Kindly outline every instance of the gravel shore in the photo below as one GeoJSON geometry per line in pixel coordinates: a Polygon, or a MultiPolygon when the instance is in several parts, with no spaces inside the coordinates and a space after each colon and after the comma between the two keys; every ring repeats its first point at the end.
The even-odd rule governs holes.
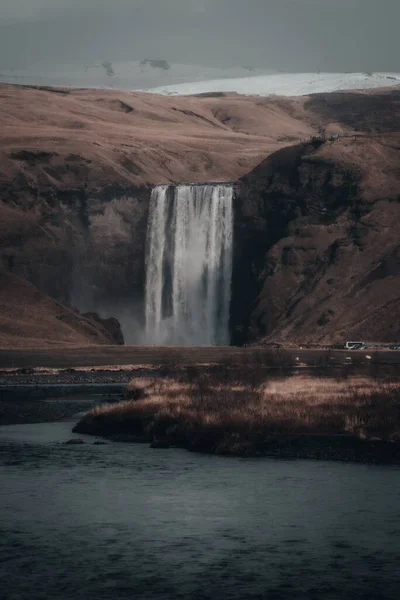
{"type": "Polygon", "coordinates": [[[41,400],[8,400],[0,402],[0,425],[27,424],[55,421],[71,417],[80,413],[90,410],[93,406],[93,399],[84,399],[73,401],[64,401],[60,399],[51,401],[41,400]]]}
{"type": "Polygon", "coordinates": [[[124,386],[132,377],[131,371],[65,371],[53,373],[31,372],[27,369],[25,373],[0,372],[0,425],[47,422],[63,419],[89,410],[97,403],[115,402],[121,399],[124,386]]]}
{"type": "Polygon", "coordinates": [[[123,385],[127,383],[135,376],[140,376],[136,371],[124,370],[95,370],[79,371],[70,369],[52,372],[46,372],[27,369],[22,369],[18,372],[12,372],[0,371],[0,387],[31,385],[29,386],[76,385],[109,384],[119,384],[123,385]]]}

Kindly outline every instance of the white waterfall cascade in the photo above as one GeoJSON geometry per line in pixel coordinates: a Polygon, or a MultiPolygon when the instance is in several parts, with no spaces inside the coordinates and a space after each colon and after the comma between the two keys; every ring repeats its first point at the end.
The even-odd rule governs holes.
{"type": "Polygon", "coordinates": [[[195,345],[229,345],[229,318],[231,287],[233,238],[233,188],[230,184],[199,185],[159,186],[154,189],[151,196],[147,240],[146,263],[146,303],[145,307],[146,327],[146,342],[152,344],[195,345]]]}

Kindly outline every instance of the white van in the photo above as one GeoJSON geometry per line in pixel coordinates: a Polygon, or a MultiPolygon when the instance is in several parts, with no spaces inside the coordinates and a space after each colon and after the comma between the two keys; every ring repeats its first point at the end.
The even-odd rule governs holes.
{"type": "Polygon", "coordinates": [[[361,341],[347,341],[345,345],[345,348],[351,350],[358,350],[365,349],[366,347],[365,343],[361,341]]]}

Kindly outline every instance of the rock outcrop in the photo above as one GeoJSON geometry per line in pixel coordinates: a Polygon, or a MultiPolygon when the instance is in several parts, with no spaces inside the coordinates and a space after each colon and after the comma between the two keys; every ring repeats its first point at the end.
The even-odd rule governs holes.
{"type": "Polygon", "coordinates": [[[124,345],[124,339],[119,321],[115,317],[111,317],[104,319],[100,317],[97,313],[83,313],[82,317],[90,321],[104,329],[109,334],[110,338],[115,344],[120,345],[124,345]]]}

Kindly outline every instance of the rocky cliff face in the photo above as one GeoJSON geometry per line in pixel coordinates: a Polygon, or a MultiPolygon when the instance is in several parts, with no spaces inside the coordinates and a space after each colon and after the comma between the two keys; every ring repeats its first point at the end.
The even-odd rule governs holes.
{"type": "Polygon", "coordinates": [[[125,190],[109,190],[110,197],[89,198],[87,224],[84,234],[84,248],[74,265],[73,278],[70,297],[73,304],[84,310],[96,311],[103,315],[114,315],[120,320],[126,333],[127,341],[134,342],[140,341],[136,330],[141,328],[143,300],[145,281],[145,254],[150,188],[144,186],[125,190]]]}
{"type": "Polygon", "coordinates": [[[400,153],[397,146],[389,147],[387,142],[357,138],[343,139],[299,145],[275,153],[239,182],[236,193],[235,253],[232,304],[233,343],[251,342],[262,339],[267,342],[296,343],[334,343],[353,338],[388,341],[400,339],[400,293],[400,153]],[[382,162],[385,170],[383,183],[381,174],[382,162]]]}

